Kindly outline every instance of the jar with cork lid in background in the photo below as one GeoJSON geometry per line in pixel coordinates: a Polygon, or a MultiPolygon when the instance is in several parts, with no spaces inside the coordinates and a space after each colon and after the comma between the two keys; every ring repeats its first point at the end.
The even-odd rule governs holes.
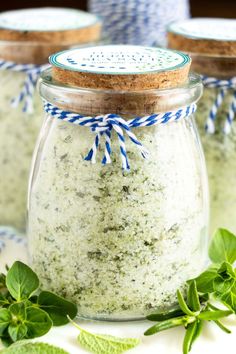
{"type": "Polygon", "coordinates": [[[211,203],[210,208],[210,229],[211,233],[220,227],[228,229],[235,233],[236,231],[236,190],[235,186],[236,174],[236,125],[235,121],[236,103],[236,20],[230,19],[195,18],[193,19],[177,22],[170,25],[168,35],[170,48],[183,51],[191,54],[192,60],[192,69],[201,75],[205,87],[203,96],[199,102],[196,117],[206,158],[210,189],[210,199],[211,203]]]}
{"type": "Polygon", "coordinates": [[[33,150],[42,121],[42,105],[35,88],[39,74],[43,68],[47,66],[48,56],[54,52],[74,46],[85,46],[98,41],[100,37],[101,23],[99,18],[86,12],[64,8],[35,8],[4,12],[0,14],[0,81],[1,88],[0,97],[0,168],[1,172],[0,183],[0,224],[11,225],[21,230],[25,228],[26,220],[26,207],[28,178],[33,150]]]}

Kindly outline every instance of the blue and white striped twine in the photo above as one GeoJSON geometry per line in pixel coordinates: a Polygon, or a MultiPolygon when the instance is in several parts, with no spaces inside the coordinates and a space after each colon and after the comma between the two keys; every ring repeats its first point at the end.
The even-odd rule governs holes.
{"type": "Polygon", "coordinates": [[[202,76],[202,80],[205,87],[210,88],[218,88],[219,90],[213,105],[208,116],[205,128],[208,133],[213,134],[215,133],[215,123],[217,115],[218,110],[222,104],[224,100],[226,93],[232,91],[232,100],[227,113],[226,119],[224,125],[223,130],[225,134],[229,134],[231,131],[232,125],[236,112],[236,77],[226,80],[227,79],[222,80],[212,77],[202,76]]]}
{"type": "Polygon", "coordinates": [[[26,74],[26,78],[24,82],[23,87],[21,91],[18,96],[12,99],[11,103],[13,107],[17,107],[21,103],[23,103],[23,109],[22,107],[23,112],[29,113],[29,114],[33,113],[33,97],[38,79],[41,71],[48,67],[48,64],[44,65],[26,64],[18,64],[14,62],[0,59],[0,70],[7,70],[19,72],[23,72],[26,74]]]}
{"type": "Polygon", "coordinates": [[[189,17],[189,0],[129,0],[89,0],[89,10],[93,13],[100,16],[103,20],[103,33],[105,37],[107,36],[113,44],[127,44],[150,45],[166,45],[166,26],[172,22],[185,19],[189,17]]]}
{"type": "Polygon", "coordinates": [[[162,113],[153,114],[148,116],[134,118],[127,121],[117,114],[109,114],[92,117],[93,116],[84,116],[77,113],[73,113],[68,111],[64,111],[55,106],[50,103],[45,101],[44,106],[45,111],[50,115],[61,120],[72,123],[76,125],[85,126],[90,128],[90,130],[96,134],[93,145],[86,157],[85,160],[95,163],[97,151],[100,144],[101,138],[104,134],[105,138],[104,156],[102,160],[102,164],[106,164],[111,163],[111,155],[112,151],[111,146],[111,132],[113,128],[116,133],[119,143],[123,170],[128,170],[130,169],[125,142],[124,131],[127,134],[132,143],[134,143],[139,150],[143,158],[147,158],[149,154],[147,149],[144,147],[131,130],[132,128],[154,126],[152,125],[164,124],[175,121],[178,121],[191,115],[196,111],[196,104],[191,104],[190,106],[186,106],[173,111],[162,113]]]}
{"type": "Polygon", "coordinates": [[[26,237],[20,234],[12,228],[3,226],[0,226],[0,252],[2,252],[6,246],[6,241],[12,241],[17,244],[21,244],[26,246],[26,237]]]}

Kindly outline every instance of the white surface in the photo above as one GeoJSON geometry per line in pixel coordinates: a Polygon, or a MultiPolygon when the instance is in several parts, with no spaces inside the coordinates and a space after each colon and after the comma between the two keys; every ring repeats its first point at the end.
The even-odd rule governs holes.
{"type": "Polygon", "coordinates": [[[108,46],[103,46],[73,49],[54,54],[50,58],[50,63],[55,66],[60,67],[64,69],[85,72],[103,74],[142,74],[161,71],[174,70],[179,67],[183,67],[190,59],[186,54],[165,49],[128,45],[106,45],[108,46]]]}
{"type": "MultiPolygon", "coordinates": [[[[103,322],[92,322],[81,320],[79,325],[91,331],[101,333],[114,335],[122,337],[137,337],[143,341],[138,347],[126,352],[132,354],[182,354],[182,344],[184,333],[184,328],[177,328],[163,332],[153,336],[145,337],[141,334],[154,323],[149,321],[143,322],[117,323],[103,322]]],[[[232,329],[232,334],[226,334],[219,329],[216,325],[208,323],[204,328],[202,336],[197,340],[192,349],[191,354],[210,354],[235,353],[236,327],[236,319],[232,316],[223,322],[232,329]]],[[[45,336],[35,340],[50,343],[65,349],[71,354],[78,354],[89,353],[80,347],[76,340],[79,332],[76,328],[70,325],[54,328],[45,336]]],[[[0,254],[0,271],[4,270],[5,264],[11,265],[16,259],[27,263],[27,255],[26,248],[22,243],[18,244],[12,241],[5,241],[6,246],[0,254]]]]}

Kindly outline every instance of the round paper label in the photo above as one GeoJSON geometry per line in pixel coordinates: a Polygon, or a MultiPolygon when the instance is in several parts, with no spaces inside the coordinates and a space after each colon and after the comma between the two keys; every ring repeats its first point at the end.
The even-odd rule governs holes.
{"type": "Polygon", "coordinates": [[[180,52],[165,49],[136,46],[114,45],[109,45],[107,46],[103,46],[84,48],[74,49],[61,52],[55,54],[50,57],[50,63],[55,66],[59,67],[66,70],[102,74],[138,74],[153,73],[161,71],[165,71],[174,70],[190,62],[189,56],[180,52]]]}
{"type": "Polygon", "coordinates": [[[168,29],[169,32],[173,32],[182,36],[197,39],[221,40],[222,41],[236,41],[236,20],[231,19],[196,18],[182,21],[171,24],[168,29]]]}
{"type": "Polygon", "coordinates": [[[91,26],[100,21],[97,16],[81,11],[72,9],[64,8],[36,8],[34,9],[26,9],[11,11],[4,12],[0,14],[0,29],[9,29],[19,31],[56,31],[65,30],[78,29],[91,26]]]}

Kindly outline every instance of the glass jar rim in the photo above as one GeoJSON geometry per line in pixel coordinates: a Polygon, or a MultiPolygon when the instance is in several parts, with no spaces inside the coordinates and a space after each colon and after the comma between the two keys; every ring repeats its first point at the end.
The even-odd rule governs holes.
{"type": "Polygon", "coordinates": [[[236,70],[236,56],[220,55],[203,53],[191,52],[185,52],[189,54],[192,60],[192,69],[197,73],[211,77],[215,77],[219,79],[229,79],[235,76],[236,70]]]}
{"type": "Polygon", "coordinates": [[[57,82],[52,77],[52,69],[48,68],[41,73],[38,86],[41,97],[46,101],[66,111],[76,112],[87,115],[95,115],[113,113],[125,116],[133,116],[150,114],[160,112],[167,112],[187,106],[197,102],[202,94],[203,87],[201,79],[199,75],[191,73],[187,82],[181,86],[165,89],[153,89],[138,91],[125,91],[102,89],[94,89],[71,86],[57,82]]]}
{"type": "Polygon", "coordinates": [[[188,77],[188,81],[178,86],[174,86],[170,88],[138,90],[136,91],[116,90],[89,88],[90,87],[85,88],[85,87],[72,86],[53,80],[52,73],[52,68],[50,67],[44,70],[43,70],[41,74],[39,79],[40,85],[46,85],[49,87],[55,87],[67,90],[71,90],[71,92],[81,91],[88,92],[93,92],[97,93],[114,95],[119,94],[130,95],[128,94],[137,95],[147,94],[149,93],[153,95],[155,92],[158,96],[167,94],[173,92],[188,90],[202,85],[201,75],[191,72],[188,77]]]}

